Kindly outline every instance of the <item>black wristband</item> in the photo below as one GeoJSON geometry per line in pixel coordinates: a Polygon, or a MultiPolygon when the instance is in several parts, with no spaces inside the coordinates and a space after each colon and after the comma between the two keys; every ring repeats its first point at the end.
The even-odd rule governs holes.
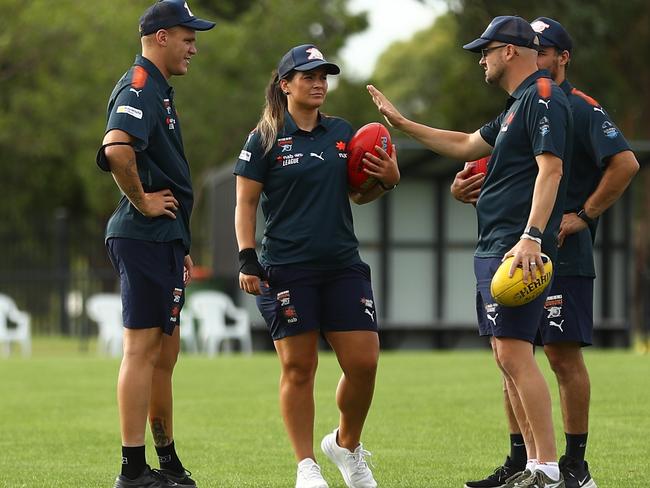
{"type": "Polygon", "coordinates": [[[577,211],[577,216],[580,218],[590,226],[593,226],[595,223],[595,219],[593,219],[587,215],[584,208],[582,208],[578,213],[577,211]]]}
{"type": "Polygon", "coordinates": [[[395,189],[397,186],[397,184],[390,186],[384,185],[384,184],[380,179],[378,182],[381,188],[385,191],[389,191],[395,189]]]}
{"type": "Polygon", "coordinates": [[[242,274],[251,275],[257,276],[261,279],[265,280],[267,279],[265,271],[258,259],[254,248],[248,248],[240,250],[238,256],[240,267],[239,269],[242,274]]]}

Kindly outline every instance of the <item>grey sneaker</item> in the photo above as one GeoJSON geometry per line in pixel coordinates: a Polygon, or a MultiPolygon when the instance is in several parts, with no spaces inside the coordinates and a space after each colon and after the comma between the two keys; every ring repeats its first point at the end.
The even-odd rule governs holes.
{"type": "Polygon", "coordinates": [[[329,488],[321,473],[320,466],[315,461],[310,458],[305,458],[298,464],[296,482],[295,488],[329,488]]]}
{"type": "Polygon", "coordinates": [[[325,436],[321,443],[321,449],[327,456],[338,468],[341,473],[348,488],[376,488],[377,484],[367,463],[366,458],[372,454],[362,448],[362,443],[353,451],[340,447],[337,443],[337,438],[338,428],[331,433],[325,436]]]}
{"type": "Polygon", "coordinates": [[[529,477],[516,482],[511,486],[514,488],[566,488],[565,482],[561,473],[559,480],[553,480],[543,472],[539,470],[535,470],[529,477]]]}
{"type": "Polygon", "coordinates": [[[525,469],[524,471],[517,473],[510,477],[505,481],[504,488],[515,488],[519,486],[525,481],[530,478],[533,474],[529,469],[525,469]]]}

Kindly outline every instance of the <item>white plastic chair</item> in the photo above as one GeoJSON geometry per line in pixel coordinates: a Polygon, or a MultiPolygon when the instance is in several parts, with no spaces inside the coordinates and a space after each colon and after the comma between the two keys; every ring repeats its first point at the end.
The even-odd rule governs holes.
{"type": "Polygon", "coordinates": [[[232,301],[226,294],[216,291],[198,291],[191,294],[188,299],[190,309],[199,325],[199,337],[204,351],[211,357],[219,353],[221,343],[224,343],[224,352],[231,352],[231,340],[236,339],[241,343],[241,351],[248,354],[252,353],[252,343],[250,325],[250,320],[247,310],[235,307],[232,301]],[[228,324],[228,319],[233,322],[228,324]]]}
{"type": "Polygon", "coordinates": [[[0,342],[3,346],[3,353],[4,357],[8,357],[11,352],[11,342],[16,342],[21,344],[21,348],[23,356],[29,356],[31,353],[31,340],[30,325],[31,319],[29,314],[18,309],[13,299],[5,295],[0,294],[0,342]],[[9,327],[9,322],[14,323],[16,327],[9,327]]]}
{"type": "Polygon", "coordinates": [[[194,321],[194,317],[187,304],[185,305],[181,311],[180,324],[180,339],[186,347],[188,352],[193,353],[198,353],[198,346],[194,321]]]}
{"type": "Polygon", "coordinates": [[[120,294],[103,293],[99,293],[88,298],[86,302],[86,312],[89,318],[98,323],[98,351],[103,354],[108,354],[112,356],[121,356],[123,351],[122,340],[123,342],[123,331],[122,306],[120,294]]]}

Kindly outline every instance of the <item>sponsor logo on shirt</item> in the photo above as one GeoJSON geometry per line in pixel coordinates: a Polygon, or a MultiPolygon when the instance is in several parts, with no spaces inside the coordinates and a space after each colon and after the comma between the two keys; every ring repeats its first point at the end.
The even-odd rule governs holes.
{"type": "Polygon", "coordinates": [[[617,128],[610,122],[609,121],[605,121],[602,125],[602,129],[604,134],[607,138],[613,139],[617,137],[619,133],[618,132],[617,128]]]}
{"type": "Polygon", "coordinates": [[[249,162],[250,162],[251,156],[251,152],[244,150],[243,150],[240,152],[239,159],[249,162]]]}
{"type": "Polygon", "coordinates": [[[142,119],[143,115],[143,114],[142,110],[132,107],[128,105],[122,105],[117,107],[116,112],[117,113],[123,114],[127,114],[138,119],[142,119]]]}
{"type": "Polygon", "coordinates": [[[298,164],[300,160],[304,155],[303,153],[296,153],[294,154],[279,155],[276,159],[278,162],[277,164],[283,167],[291,165],[298,164]]]}
{"type": "Polygon", "coordinates": [[[345,151],[346,149],[346,143],[343,141],[337,141],[335,145],[336,149],[339,151],[345,151]]]}
{"type": "Polygon", "coordinates": [[[500,131],[502,132],[506,132],[508,129],[510,124],[514,118],[515,114],[515,112],[514,112],[509,113],[509,114],[504,122],[501,127],[500,131]]]}
{"type": "Polygon", "coordinates": [[[542,136],[544,136],[550,133],[550,120],[545,116],[540,119],[539,124],[539,131],[542,136]]]}
{"type": "Polygon", "coordinates": [[[292,144],[292,137],[282,137],[284,138],[279,138],[277,141],[278,146],[283,148],[283,150],[285,146],[291,146],[292,144]]]}

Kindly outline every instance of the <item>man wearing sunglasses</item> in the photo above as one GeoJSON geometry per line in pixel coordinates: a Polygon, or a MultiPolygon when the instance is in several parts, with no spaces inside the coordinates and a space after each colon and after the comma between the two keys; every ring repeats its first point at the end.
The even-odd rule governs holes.
{"type": "Polygon", "coordinates": [[[491,278],[505,257],[514,256],[511,274],[518,265],[522,267],[525,281],[532,280],[543,267],[542,252],[554,260],[557,248],[555,236],[561,220],[566,186],[570,145],[567,135],[572,132],[572,118],[566,96],[545,72],[540,72],[536,65],[539,40],[529,23],[520,17],[502,16],[494,18],[479,38],[463,47],[467,50],[481,54],[479,64],[485,71],[485,82],[500,87],[510,94],[504,112],[472,134],[431,128],[406,119],[381,92],[370,85],[368,89],[377,107],[391,125],[405,132],[439,154],[462,161],[471,161],[491,154],[490,169],[477,203],[479,238],[474,260],[477,283],[477,313],[481,335],[490,336],[495,358],[513,395],[522,406],[522,415],[529,423],[535,445],[533,457],[540,460],[531,475],[518,486],[533,488],[565,488],[557,462],[549,389],[533,356],[533,346],[544,307],[546,293],[529,303],[518,307],[504,307],[496,304],[490,293],[491,278]]]}
{"type": "MultiPolygon", "coordinates": [[[[638,170],[639,165],[626,140],[597,101],[573,87],[566,78],[566,72],[571,59],[573,44],[571,37],[560,23],[550,18],[539,17],[530,24],[541,39],[537,62],[539,68],[547,70],[569,99],[574,120],[573,147],[570,176],[564,215],[560,225],[558,258],[555,264],[555,275],[540,324],[540,338],[552,369],[558,381],[566,441],[566,450],[559,463],[567,488],[597,488],[585,460],[587,441],[590,390],[590,379],[580,348],[592,345],[593,319],[593,281],[595,277],[593,246],[599,216],[621,196],[638,170]]],[[[525,425],[521,429],[514,415],[510,397],[506,395],[506,411],[510,428],[511,452],[504,464],[483,480],[467,483],[469,487],[492,488],[507,486],[505,480],[513,475],[526,469],[526,446],[533,442],[525,425]]],[[[457,174],[452,187],[452,194],[460,201],[473,204],[478,196],[483,175],[469,176],[469,171],[463,170],[457,174]]],[[[514,412],[521,407],[514,406],[514,412]]]]}

